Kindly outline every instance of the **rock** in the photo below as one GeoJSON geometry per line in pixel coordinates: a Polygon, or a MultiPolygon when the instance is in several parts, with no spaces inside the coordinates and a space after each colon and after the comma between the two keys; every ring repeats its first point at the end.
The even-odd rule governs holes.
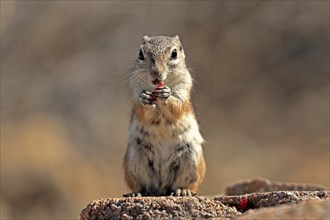
{"type": "Polygon", "coordinates": [[[286,183],[276,182],[271,182],[270,180],[263,178],[254,178],[256,179],[251,179],[243,180],[227,186],[226,189],[226,194],[229,195],[241,195],[249,193],[258,192],[262,192],[283,191],[318,191],[327,190],[327,187],[321,185],[311,184],[286,183]]]}
{"type": "MultiPolygon", "coordinates": [[[[268,207],[277,205],[290,203],[291,204],[296,203],[307,200],[316,200],[327,199],[330,195],[330,191],[279,191],[275,192],[254,193],[236,196],[224,196],[214,197],[214,199],[219,201],[228,206],[234,206],[238,208],[243,198],[247,199],[247,209],[254,209],[264,207],[268,207]]],[[[246,210],[241,210],[244,211],[246,210]]]]}
{"type": "MultiPolygon", "coordinates": [[[[81,220],[93,220],[116,219],[166,219],[170,218],[183,219],[194,219],[218,217],[234,219],[241,215],[244,211],[253,209],[257,210],[262,207],[267,207],[285,204],[290,204],[290,205],[309,200],[319,201],[329,198],[330,191],[280,191],[276,192],[252,193],[251,194],[232,196],[219,196],[213,197],[207,196],[185,197],[148,197],[126,198],[117,198],[99,199],[92,202],[81,212],[81,220]],[[243,210],[241,205],[242,201],[247,201],[247,205],[243,210]]],[[[323,204],[320,209],[324,206],[323,204]]]]}
{"type": "Polygon", "coordinates": [[[244,215],[237,217],[237,220],[262,219],[310,219],[317,220],[326,219],[330,219],[330,200],[328,199],[324,201],[319,201],[315,200],[311,201],[305,201],[298,204],[290,205],[284,205],[273,207],[256,209],[252,209],[244,213],[244,215]]]}
{"type": "Polygon", "coordinates": [[[92,202],[81,212],[81,220],[94,220],[117,219],[149,219],[188,218],[195,219],[208,218],[220,216],[222,217],[242,215],[235,207],[230,207],[225,205],[211,197],[170,197],[148,197],[126,198],[99,199],[92,202]]]}

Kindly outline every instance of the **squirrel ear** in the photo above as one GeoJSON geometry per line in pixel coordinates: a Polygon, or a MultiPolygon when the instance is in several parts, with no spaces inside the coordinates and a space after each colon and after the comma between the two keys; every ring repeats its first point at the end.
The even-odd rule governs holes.
{"type": "Polygon", "coordinates": [[[147,43],[150,39],[146,34],[144,37],[143,35],[143,43],[147,43]]]}

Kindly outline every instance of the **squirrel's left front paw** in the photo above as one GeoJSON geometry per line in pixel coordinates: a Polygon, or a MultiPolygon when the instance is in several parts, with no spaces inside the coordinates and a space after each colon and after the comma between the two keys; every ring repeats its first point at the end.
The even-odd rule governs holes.
{"type": "Polygon", "coordinates": [[[144,90],[139,94],[139,100],[142,105],[153,105],[155,100],[154,97],[155,95],[152,94],[152,92],[144,90]]]}
{"type": "Polygon", "coordinates": [[[172,95],[172,89],[171,91],[170,87],[166,86],[162,87],[160,87],[155,89],[152,93],[154,95],[159,99],[161,100],[165,100],[172,95]]]}

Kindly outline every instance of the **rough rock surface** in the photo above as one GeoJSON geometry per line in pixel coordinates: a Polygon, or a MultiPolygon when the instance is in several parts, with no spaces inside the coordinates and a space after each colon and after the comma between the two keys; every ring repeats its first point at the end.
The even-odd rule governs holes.
{"type": "Polygon", "coordinates": [[[227,186],[226,189],[226,194],[229,195],[241,195],[249,193],[258,192],[262,192],[283,191],[318,191],[327,190],[327,187],[321,185],[313,184],[288,183],[282,182],[271,182],[270,180],[263,178],[254,178],[256,179],[251,179],[243,180],[227,186]]]}
{"type": "Polygon", "coordinates": [[[81,220],[90,220],[121,219],[149,219],[172,218],[190,218],[194,219],[207,218],[221,216],[240,215],[241,213],[236,210],[236,208],[227,206],[216,200],[210,197],[201,197],[198,196],[194,197],[153,197],[131,198],[98,199],[92,202],[81,212],[81,220]]]}
{"type": "MultiPolygon", "coordinates": [[[[259,192],[240,195],[218,196],[172,197],[148,197],[126,198],[111,198],[95,200],[88,204],[86,208],[80,214],[82,220],[129,219],[203,219],[207,218],[228,219],[264,219],[275,218],[298,219],[302,217],[316,219],[330,219],[329,212],[330,207],[329,203],[330,191],[325,190],[320,188],[320,190],[314,191],[288,191],[259,192]]],[[[261,179],[252,181],[259,184],[261,179]]],[[[244,183],[244,181],[237,184],[241,187],[244,183]]],[[[247,180],[246,183],[251,185],[251,180],[247,180]]],[[[308,188],[306,184],[304,189],[308,188]]]]}
{"type": "Polygon", "coordinates": [[[328,191],[279,191],[275,192],[254,193],[237,196],[224,196],[214,197],[214,200],[219,201],[228,206],[234,206],[238,208],[242,200],[242,199],[246,199],[246,207],[244,211],[248,209],[254,209],[263,207],[267,207],[290,203],[291,204],[296,203],[307,200],[316,200],[325,199],[329,198],[330,192],[328,191]]]}
{"type": "Polygon", "coordinates": [[[273,207],[264,208],[256,209],[251,209],[244,213],[244,215],[238,217],[237,220],[260,219],[311,219],[315,220],[320,219],[330,219],[330,200],[326,200],[320,201],[314,200],[312,201],[304,201],[298,204],[288,205],[284,205],[273,207]]]}

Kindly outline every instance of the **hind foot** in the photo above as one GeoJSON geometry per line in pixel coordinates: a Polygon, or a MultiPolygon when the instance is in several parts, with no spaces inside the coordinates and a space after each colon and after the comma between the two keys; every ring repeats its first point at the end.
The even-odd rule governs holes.
{"type": "Polygon", "coordinates": [[[196,194],[196,193],[188,189],[177,189],[169,195],[174,196],[189,196],[189,197],[197,195],[196,194]]]}
{"type": "Polygon", "coordinates": [[[123,194],[123,197],[141,197],[142,196],[141,193],[130,192],[132,193],[123,194]]]}

